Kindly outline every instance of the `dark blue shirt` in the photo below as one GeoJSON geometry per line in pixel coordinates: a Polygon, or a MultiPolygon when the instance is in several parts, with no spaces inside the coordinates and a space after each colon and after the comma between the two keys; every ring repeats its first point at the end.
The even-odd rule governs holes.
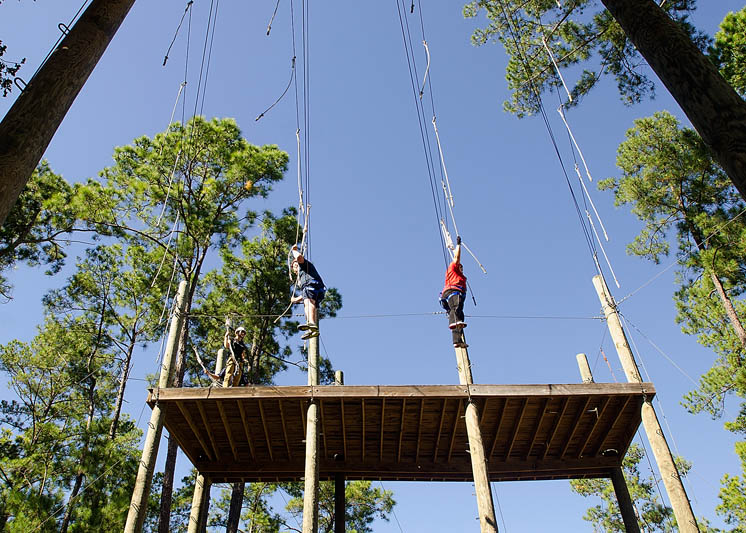
{"type": "Polygon", "coordinates": [[[301,290],[308,287],[308,288],[323,289],[324,285],[323,281],[313,264],[307,260],[302,263],[298,263],[299,267],[297,285],[301,290]]]}

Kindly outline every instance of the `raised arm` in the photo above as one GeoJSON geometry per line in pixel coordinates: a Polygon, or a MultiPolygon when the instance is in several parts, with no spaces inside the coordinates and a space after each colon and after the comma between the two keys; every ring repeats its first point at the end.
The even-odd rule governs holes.
{"type": "Polygon", "coordinates": [[[294,244],[291,249],[291,252],[295,260],[300,264],[304,263],[305,260],[303,256],[300,252],[297,244],[294,244]]]}
{"type": "Polygon", "coordinates": [[[456,264],[460,263],[461,251],[461,240],[460,236],[457,236],[457,243],[456,247],[454,251],[454,258],[453,262],[458,263],[456,264]]]}

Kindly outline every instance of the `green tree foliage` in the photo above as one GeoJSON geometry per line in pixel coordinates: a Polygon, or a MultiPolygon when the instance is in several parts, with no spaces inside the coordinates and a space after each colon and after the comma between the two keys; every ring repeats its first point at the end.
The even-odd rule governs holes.
{"type": "MultiPolygon", "coordinates": [[[[645,72],[645,62],[613,17],[595,0],[576,0],[560,3],[550,0],[473,0],[464,7],[464,17],[477,17],[483,10],[488,21],[485,27],[476,29],[472,36],[472,44],[479,45],[498,40],[504,47],[509,59],[506,69],[506,79],[512,92],[510,100],[504,103],[505,110],[521,117],[538,113],[539,102],[536,96],[548,90],[560,90],[561,81],[553,64],[553,59],[564,73],[570,66],[585,67],[577,76],[577,81],[569,87],[573,100],[569,105],[576,105],[598,82],[605,73],[612,75],[616,82],[622,101],[629,105],[640,101],[647,96],[654,96],[655,85],[645,72]]],[[[676,0],[661,3],[662,7],[686,32],[701,50],[705,50],[709,42],[708,38],[695,30],[688,20],[688,16],[695,6],[695,0],[676,0]]]]}
{"type": "MultiPolygon", "coordinates": [[[[297,236],[297,224],[294,210],[285,210],[279,218],[268,212],[263,213],[259,224],[260,234],[252,239],[247,239],[242,242],[239,256],[225,247],[221,252],[223,268],[208,274],[200,290],[199,308],[194,315],[206,317],[197,326],[195,333],[201,348],[207,353],[222,345],[223,332],[223,317],[233,317],[236,325],[243,325],[247,331],[247,338],[252,347],[249,372],[251,384],[271,384],[276,373],[287,368],[282,360],[292,356],[292,347],[288,345],[281,346],[281,340],[289,338],[297,333],[298,322],[291,317],[276,321],[286,308],[290,297],[290,283],[287,261],[288,250],[297,236]]],[[[334,317],[342,305],[342,297],[336,289],[330,287],[319,308],[320,318],[334,317]]],[[[323,373],[327,382],[334,381],[331,364],[328,360],[321,365],[327,370],[323,373]]]]}
{"type": "MultiPolygon", "coordinates": [[[[704,411],[715,417],[722,417],[727,397],[746,397],[746,368],[744,364],[746,353],[742,317],[746,315],[746,303],[742,297],[746,288],[746,223],[741,216],[746,206],[695,133],[680,126],[674,117],[666,113],[657,113],[652,117],[637,120],[619,149],[617,163],[623,176],[602,181],[598,187],[614,191],[616,205],[630,205],[644,227],[628,248],[629,253],[657,262],[669,254],[671,238],[676,240],[679,269],[677,276],[679,287],[674,296],[678,312],[677,317],[684,333],[696,336],[701,344],[711,349],[715,355],[712,367],[701,376],[698,388],[684,396],[685,406],[693,413],[704,411]]],[[[723,478],[722,503],[717,509],[733,523],[746,513],[743,503],[734,493],[742,481],[737,475],[723,478]]],[[[741,404],[741,415],[725,424],[727,430],[746,434],[746,404],[741,404]]],[[[738,443],[737,452],[744,444],[738,443]]]]}
{"type": "MultiPolygon", "coordinates": [[[[171,513],[170,531],[174,533],[186,533],[188,529],[189,517],[190,516],[196,471],[192,468],[190,473],[182,478],[180,486],[173,494],[171,513]]],[[[148,507],[143,527],[143,533],[154,533],[158,531],[160,510],[160,496],[162,489],[162,485],[164,476],[163,472],[157,472],[153,478],[151,492],[149,496],[148,507]]]]}
{"type": "MultiPolygon", "coordinates": [[[[736,476],[726,474],[721,481],[722,486],[719,495],[721,503],[715,510],[724,517],[725,522],[734,527],[733,531],[744,531],[746,528],[746,475],[736,476]]],[[[741,466],[742,472],[746,473],[746,442],[737,442],[735,445],[735,450],[741,461],[741,466]]]]}
{"type": "Polygon", "coordinates": [[[694,410],[708,409],[712,414],[719,415],[712,393],[718,391],[718,396],[732,390],[733,379],[739,379],[746,342],[741,320],[743,304],[739,298],[746,289],[746,224],[738,215],[746,206],[725,175],[713,161],[702,141],[693,131],[681,128],[677,120],[668,113],[656,113],[653,117],[637,120],[618,150],[617,164],[622,173],[620,178],[610,178],[599,183],[599,188],[613,191],[616,205],[631,205],[632,211],[643,224],[642,230],[628,247],[629,253],[657,262],[669,253],[669,235],[672,231],[678,244],[679,280],[680,287],[676,294],[679,321],[685,333],[697,335],[701,343],[714,349],[719,358],[713,369],[702,378],[700,389],[690,399],[697,399],[689,405],[694,410]],[[730,386],[714,383],[712,378],[721,378],[728,374],[730,386]]]}
{"type": "Polygon", "coordinates": [[[11,295],[11,284],[3,274],[23,261],[32,266],[42,264],[48,265],[48,274],[57,273],[64,263],[66,255],[64,249],[72,231],[76,228],[78,200],[81,186],[71,186],[60,176],[53,172],[46,161],[42,161],[33,173],[22,193],[10,212],[6,221],[0,228],[0,297],[10,299],[11,295]]]}
{"type": "MultiPolygon", "coordinates": [[[[240,530],[258,533],[278,533],[282,531],[298,531],[302,522],[303,500],[303,483],[252,483],[247,485],[242,508],[240,530]],[[271,504],[272,499],[277,497],[280,491],[289,495],[284,511],[274,509],[271,504]]],[[[346,507],[345,517],[346,531],[358,533],[369,533],[373,531],[371,525],[376,518],[388,520],[395,505],[392,492],[372,487],[371,481],[353,481],[346,483],[345,489],[346,507]]],[[[335,520],[334,489],[334,482],[321,482],[319,493],[319,533],[333,533],[335,520]]],[[[226,526],[230,499],[230,491],[223,490],[220,498],[212,504],[207,527],[221,528],[226,526]]]]}
{"type": "Polygon", "coordinates": [[[81,317],[60,320],[50,315],[34,340],[29,343],[14,341],[0,348],[0,368],[7,376],[17,399],[0,403],[0,418],[3,428],[0,462],[2,485],[0,493],[0,521],[5,524],[5,531],[59,531],[66,515],[70,531],[95,530],[105,524],[123,528],[122,508],[126,508],[131,492],[137,461],[140,430],[125,416],[115,439],[108,438],[112,410],[113,384],[108,377],[111,358],[85,318],[81,317]]]}
{"type": "Polygon", "coordinates": [[[716,33],[714,45],[710,50],[710,55],[725,79],[742,97],[746,97],[746,7],[739,12],[727,14],[720,26],[720,30],[716,33]]]}
{"type": "Polygon", "coordinates": [[[2,44],[0,39],[0,90],[2,90],[2,96],[5,97],[12,91],[13,83],[13,79],[25,62],[25,57],[19,61],[9,61],[1,57],[5,55],[8,46],[2,44]]]}
{"type": "MultiPolygon", "coordinates": [[[[214,250],[237,246],[257,215],[245,205],[250,198],[267,196],[273,183],[282,179],[289,157],[275,146],[258,147],[247,143],[234,120],[195,117],[185,124],[172,124],[168,131],[149,137],[139,137],[131,145],[115,149],[114,166],[102,170],[103,185],[90,184],[87,199],[91,203],[87,221],[102,232],[107,232],[141,248],[143,256],[152,264],[163,265],[155,282],[166,283],[173,278],[186,280],[188,285],[186,312],[190,312],[194,295],[201,278],[205,261],[214,250]]],[[[177,448],[175,441],[169,441],[164,472],[160,531],[167,532],[177,448]]],[[[174,366],[176,387],[182,385],[187,365],[186,341],[189,337],[189,324],[182,331],[180,342],[181,348],[174,366]]]]}
{"type": "MultiPolygon", "coordinates": [[[[371,481],[355,481],[346,483],[345,490],[346,505],[345,514],[346,530],[358,533],[369,533],[373,531],[371,525],[375,518],[387,520],[395,504],[392,492],[377,488],[373,488],[371,481]]],[[[319,489],[319,531],[325,533],[333,533],[335,517],[334,494],[334,482],[321,482],[319,489]]],[[[283,487],[292,497],[287,506],[287,510],[298,519],[302,516],[303,508],[303,484],[288,484],[283,487]]]]}
{"type": "MultiPolygon", "coordinates": [[[[651,532],[655,531],[666,532],[676,531],[672,509],[661,502],[654,478],[640,474],[640,463],[644,456],[644,450],[634,443],[629,449],[623,461],[623,471],[630,495],[641,530],[651,532]]],[[[585,497],[597,497],[601,499],[601,503],[588,509],[583,518],[593,524],[594,530],[608,532],[626,532],[611,480],[601,478],[570,481],[572,492],[585,497]]],[[[686,473],[689,465],[684,465],[686,473]]],[[[682,467],[681,462],[677,466],[682,467]]]]}

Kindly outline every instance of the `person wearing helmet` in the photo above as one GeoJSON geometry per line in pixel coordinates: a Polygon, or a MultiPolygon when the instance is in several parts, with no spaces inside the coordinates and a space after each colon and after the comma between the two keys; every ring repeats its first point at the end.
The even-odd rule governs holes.
{"type": "Polygon", "coordinates": [[[224,339],[224,347],[226,350],[227,362],[223,372],[220,373],[223,380],[223,387],[237,386],[242,380],[242,370],[245,366],[249,356],[248,349],[244,341],[247,332],[243,326],[239,326],[235,331],[235,336],[232,341],[227,330],[224,339]]]}
{"type": "Polygon", "coordinates": [[[452,336],[454,347],[467,348],[462,329],[467,326],[464,320],[464,314],[463,310],[467,288],[465,275],[463,273],[463,267],[460,261],[461,251],[461,238],[457,235],[457,244],[455,248],[453,261],[448,266],[446,271],[444,288],[440,296],[440,302],[444,309],[448,312],[449,326],[452,332],[452,336]]]}
{"type": "Polygon", "coordinates": [[[291,303],[296,304],[303,302],[306,324],[299,326],[299,329],[305,331],[304,335],[301,338],[305,340],[319,335],[318,322],[318,306],[325,296],[325,286],[318,272],[314,266],[310,261],[306,260],[299,250],[297,244],[294,244],[291,249],[291,253],[293,257],[291,268],[296,277],[295,287],[300,294],[291,298],[291,303]]]}

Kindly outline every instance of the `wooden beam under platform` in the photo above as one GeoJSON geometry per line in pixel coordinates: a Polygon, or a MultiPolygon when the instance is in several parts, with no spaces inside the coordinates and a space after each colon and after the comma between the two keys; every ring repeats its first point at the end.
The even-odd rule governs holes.
{"type": "Polygon", "coordinates": [[[151,390],[147,403],[152,407],[157,403],[165,414],[165,426],[200,473],[208,474],[212,482],[255,481],[299,481],[304,475],[305,429],[303,411],[311,399],[324,400],[323,454],[320,458],[320,479],[330,480],[343,473],[346,479],[429,481],[472,481],[472,473],[466,429],[463,419],[465,407],[470,400],[480,408],[480,432],[488,437],[488,474],[491,481],[561,479],[607,477],[620,463],[641,421],[642,399],[654,397],[656,391],[651,383],[591,383],[585,384],[507,385],[307,386],[207,388],[171,388],[151,390]],[[204,436],[209,435],[210,448],[204,436]]]}

